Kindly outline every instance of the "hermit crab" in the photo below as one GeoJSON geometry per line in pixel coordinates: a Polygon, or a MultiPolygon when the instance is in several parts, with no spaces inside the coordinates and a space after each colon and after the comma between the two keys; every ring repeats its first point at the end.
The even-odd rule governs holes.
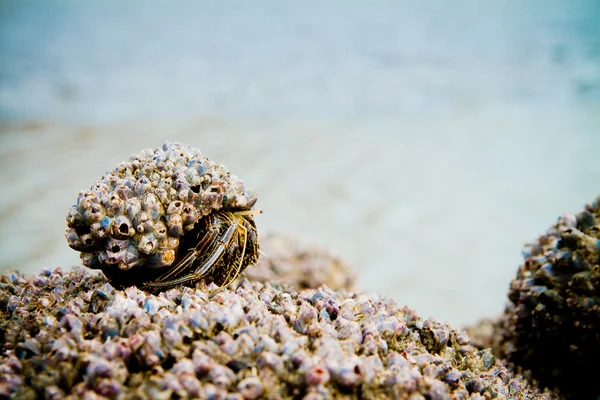
{"type": "Polygon", "coordinates": [[[67,217],[66,239],[70,247],[81,252],[82,263],[89,268],[99,269],[117,286],[136,285],[150,291],[157,291],[182,284],[189,285],[203,279],[224,287],[232,282],[245,268],[258,260],[259,246],[256,226],[253,217],[261,211],[252,210],[257,200],[256,193],[222,165],[203,157],[198,149],[167,141],[161,148],[143,150],[107,173],[87,191],[80,191],[76,204],[71,207],[67,217]]]}

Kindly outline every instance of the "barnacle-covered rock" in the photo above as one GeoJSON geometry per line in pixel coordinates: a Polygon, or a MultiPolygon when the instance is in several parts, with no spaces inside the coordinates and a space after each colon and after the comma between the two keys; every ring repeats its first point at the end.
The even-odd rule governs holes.
{"type": "Polygon", "coordinates": [[[473,344],[479,348],[482,349],[490,348],[497,357],[503,359],[506,354],[503,348],[505,342],[503,333],[507,329],[509,322],[510,322],[505,313],[499,318],[484,318],[471,325],[465,327],[465,330],[471,339],[473,344]]]}
{"type": "Polygon", "coordinates": [[[30,277],[11,272],[0,275],[0,333],[0,398],[122,398],[185,399],[194,398],[247,399],[467,399],[511,398],[520,399],[557,399],[554,393],[541,391],[522,376],[511,372],[497,362],[489,350],[477,350],[464,332],[430,319],[424,320],[412,310],[385,298],[332,290],[324,287],[296,292],[282,290],[279,286],[244,280],[236,287],[217,289],[216,285],[176,288],[154,295],[133,287],[116,291],[102,275],[78,267],[67,273],[57,270],[30,277]]]}
{"type": "Polygon", "coordinates": [[[229,211],[250,210],[257,200],[256,193],[223,166],[202,156],[199,150],[177,143],[167,142],[160,148],[142,150],[140,155],[132,155],[129,160],[121,163],[113,170],[108,172],[87,191],[80,192],[76,203],[68,212],[66,237],[70,247],[81,252],[82,263],[91,268],[99,268],[115,283],[124,285],[149,281],[163,273],[181,257],[180,243],[185,234],[198,235],[194,230],[200,219],[218,210],[229,211]]]}
{"type": "Polygon", "coordinates": [[[277,282],[292,286],[297,289],[316,288],[322,285],[326,285],[330,288],[335,290],[340,289],[355,290],[356,274],[350,265],[337,253],[326,246],[320,244],[309,238],[298,235],[278,233],[268,233],[261,236],[261,248],[266,256],[261,257],[254,267],[245,271],[245,277],[252,281],[269,282],[277,282]]]}
{"type": "Polygon", "coordinates": [[[562,392],[578,399],[595,398],[600,394],[599,366],[600,356],[600,198],[576,215],[568,214],[560,218],[557,223],[524,250],[525,261],[510,286],[509,296],[510,302],[503,317],[494,324],[498,334],[490,336],[492,345],[501,356],[505,356],[512,362],[526,369],[530,369],[534,377],[540,380],[543,385],[560,387],[562,392]]]}

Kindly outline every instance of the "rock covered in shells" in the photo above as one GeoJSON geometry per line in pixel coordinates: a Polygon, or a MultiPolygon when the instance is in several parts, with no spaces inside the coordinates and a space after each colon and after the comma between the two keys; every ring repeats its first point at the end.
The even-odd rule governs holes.
{"type": "Polygon", "coordinates": [[[504,359],[506,353],[502,348],[504,344],[504,335],[502,334],[507,328],[509,321],[503,314],[501,318],[485,318],[478,321],[474,324],[465,327],[465,329],[471,339],[473,344],[479,348],[482,349],[490,348],[497,357],[504,359]]]}
{"type": "Polygon", "coordinates": [[[166,142],[161,148],[147,149],[121,163],[113,170],[107,173],[87,191],[80,192],[76,204],[72,206],[68,214],[66,238],[70,247],[81,252],[82,263],[91,268],[101,268],[109,278],[128,284],[142,276],[149,280],[159,267],[169,266],[175,261],[181,237],[187,232],[191,231],[198,220],[216,210],[250,210],[257,199],[256,193],[223,166],[202,156],[199,150],[178,143],[166,142]],[[140,273],[139,266],[147,267],[140,273]]]}
{"type": "Polygon", "coordinates": [[[595,399],[600,393],[600,381],[598,380],[600,351],[600,198],[576,215],[568,214],[560,218],[557,223],[524,250],[525,261],[510,286],[509,297],[510,301],[503,316],[496,321],[487,321],[489,335],[480,337],[482,344],[492,346],[497,354],[515,364],[529,370],[540,383],[549,387],[558,386],[563,393],[577,399],[595,399]]]}
{"type": "Polygon", "coordinates": [[[338,254],[327,247],[308,238],[297,235],[277,233],[268,233],[261,236],[261,248],[266,256],[261,257],[253,268],[245,270],[245,275],[250,281],[271,282],[278,282],[286,285],[290,285],[297,289],[317,288],[323,284],[334,290],[340,289],[355,290],[356,274],[350,265],[338,254]]]}
{"type": "Polygon", "coordinates": [[[540,391],[519,375],[515,375],[497,363],[489,350],[477,351],[464,332],[430,319],[424,321],[414,311],[383,298],[321,288],[287,293],[276,286],[243,280],[237,288],[219,289],[213,284],[207,287],[174,289],[155,295],[130,287],[123,291],[114,289],[102,275],[78,267],[65,274],[59,269],[31,277],[9,272],[0,276],[0,333],[0,397],[31,398],[136,398],[292,399],[355,399],[477,399],[492,398],[555,399],[555,394],[540,391]]]}

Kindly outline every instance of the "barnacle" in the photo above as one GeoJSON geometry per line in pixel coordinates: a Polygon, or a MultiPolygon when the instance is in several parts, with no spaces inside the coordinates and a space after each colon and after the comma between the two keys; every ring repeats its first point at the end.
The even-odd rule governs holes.
{"type": "Polygon", "coordinates": [[[272,283],[277,282],[298,289],[316,288],[325,285],[334,290],[343,289],[351,291],[356,289],[356,273],[354,269],[340,254],[308,237],[301,235],[269,232],[271,233],[261,234],[261,247],[268,256],[259,259],[255,267],[245,271],[245,277],[253,281],[267,282],[272,283]]]}
{"type": "Polygon", "coordinates": [[[560,398],[554,393],[542,390],[525,376],[505,367],[492,356],[489,350],[480,351],[473,346],[466,334],[448,324],[422,318],[413,310],[381,296],[330,290],[327,286],[299,291],[286,291],[276,284],[245,281],[219,291],[201,282],[196,289],[182,287],[156,294],[129,287],[124,290],[114,290],[101,275],[82,268],[47,271],[30,277],[14,272],[0,275],[0,284],[10,289],[0,292],[0,335],[0,398],[137,399],[399,399],[525,399],[554,400],[560,398]]]}
{"type": "Polygon", "coordinates": [[[199,150],[178,143],[166,142],[161,148],[143,150],[107,173],[87,191],[80,191],[76,204],[68,212],[66,237],[70,247],[81,252],[83,265],[100,270],[114,283],[123,287],[133,284],[159,289],[182,283],[191,283],[201,278],[208,278],[220,285],[228,284],[245,268],[258,259],[258,242],[252,209],[257,199],[256,193],[222,165],[203,157],[199,150]]]}
{"type": "Polygon", "coordinates": [[[535,377],[548,386],[559,386],[562,392],[569,393],[575,398],[595,398],[600,392],[600,382],[597,378],[598,364],[600,357],[600,198],[576,215],[568,214],[558,219],[558,223],[551,228],[534,243],[527,246],[524,251],[525,261],[510,286],[509,297],[511,302],[499,326],[504,330],[502,350],[512,362],[531,370],[535,377]]]}

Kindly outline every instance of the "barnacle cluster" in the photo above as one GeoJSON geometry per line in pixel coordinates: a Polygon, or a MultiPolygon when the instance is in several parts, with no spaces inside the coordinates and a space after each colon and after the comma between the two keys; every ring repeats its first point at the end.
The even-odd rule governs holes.
{"type": "Polygon", "coordinates": [[[322,285],[326,285],[332,289],[339,289],[354,290],[356,281],[356,274],[351,266],[336,252],[326,246],[316,242],[312,239],[301,235],[277,233],[267,233],[261,236],[261,247],[267,256],[260,258],[253,268],[246,270],[245,277],[252,281],[269,282],[279,282],[295,289],[316,288],[322,285]]]}
{"type": "Polygon", "coordinates": [[[506,314],[499,323],[504,329],[503,350],[509,360],[531,371],[544,384],[550,386],[556,385],[576,398],[594,398],[600,394],[600,382],[598,378],[600,354],[600,198],[575,215],[566,214],[534,243],[527,245],[524,251],[525,260],[511,284],[508,296],[511,303],[507,308],[506,314]]]}
{"type": "Polygon", "coordinates": [[[424,320],[413,311],[384,298],[321,288],[287,292],[277,286],[244,280],[238,286],[217,290],[216,285],[176,288],[154,295],[132,286],[124,290],[115,290],[102,275],[79,267],[68,272],[47,270],[36,276],[8,273],[0,275],[0,333],[0,397],[67,399],[85,398],[154,399],[293,399],[473,399],[508,398],[551,400],[558,397],[553,393],[540,390],[522,376],[512,373],[498,363],[490,351],[476,349],[464,332],[430,319],[424,320]]]}
{"type": "Polygon", "coordinates": [[[523,252],[525,260],[511,284],[508,296],[510,301],[507,305],[504,313],[497,319],[485,319],[467,330],[479,348],[491,348],[496,356],[506,360],[511,367],[527,370],[544,386],[559,388],[564,398],[581,399],[596,399],[600,392],[600,383],[598,379],[600,352],[600,198],[575,215],[567,214],[559,218],[556,224],[534,242],[526,246],[523,252]]]}
{"type": "MultiPolygon", "coordinates": [[[[113,170],[108,172],[88,190],[80,192],[76,204],[72,206],[68,214],[66,238],[70,247],[80,252],[83,264],[91,268],[99,268],[115,283],[121,285],[137,284],[150,281],[164,274],[170,267],[178,266],[181,274],[188,273],[190,265],[177,265],[188,253],[180,245],[183,240],[192,247],[203,239],[203,218],[219,211],[221,215],[204,224],[215,231],[210,240],[206,239],[202,244],[215,260],[214,254],[227,254],[226,248],[216,249],[216,241],[225,236],[232,242],[239,237],[244,251],[228,253],[230,260],[239,261],[242,268],[257,258],[258,248],[251,213],[235,218],[232,213],[250,210],[257,200],[256,193],[223,166],[202,156],[199,150],[178,143],[166,142],[161,148],[147,149],[121,163],[113,170]],[[236,230],[226,229],[225,221],[232,225],[239,221],[245,234],[238,234],[236,230]]],[[[192,259],[199,264],[203,261],[199,254],[192,259]]]]}

